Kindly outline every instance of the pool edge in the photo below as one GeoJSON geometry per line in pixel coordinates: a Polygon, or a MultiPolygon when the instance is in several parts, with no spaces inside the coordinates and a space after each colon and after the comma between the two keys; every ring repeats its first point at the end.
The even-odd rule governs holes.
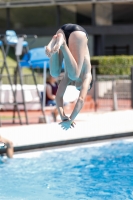
{"type": "MultiPolygon", "coordinates": [[[[82,144],[101,141],[116,139],[122,138],[126,138],[131,137],[133,136],[133,132],[127,132],[125,133],[120,133],[107,135],[103,135],[91,137],[82,138],[66,140],[62,140],[53,142],[40,143],[38,144],[26,145],[14,147],[14,153],[17,152],[30,151],[40,149],[50,148],[57,147],[63,147],[69,145],[82,144]]],[[[2,154],[6,153],[6,148],[2,149],[0,149],[0,154],[2,154]]]]}

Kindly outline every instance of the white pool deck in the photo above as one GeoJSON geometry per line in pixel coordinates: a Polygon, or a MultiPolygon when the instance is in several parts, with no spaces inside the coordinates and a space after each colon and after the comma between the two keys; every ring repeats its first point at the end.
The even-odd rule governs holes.
{"type": "Polygon", "coordinates": [[[38,148],[48,147],[71,144],[90,141],[97,141],[103,139],[109,139],[119,137],[133,136],[133,110],[127,110],[123,111],[116,111],[100,113],[82,113],[77,116],[76,120],[76,124],[75,128],[70,129],[66,131],[61,129],[60,125],[54,122],[46,124],[26,125],[19,126],[13,127],[0,127],[0,135],[9,139],[13,142],[15,148],[22,148],[23,150],[30,146],[38,148]]]}

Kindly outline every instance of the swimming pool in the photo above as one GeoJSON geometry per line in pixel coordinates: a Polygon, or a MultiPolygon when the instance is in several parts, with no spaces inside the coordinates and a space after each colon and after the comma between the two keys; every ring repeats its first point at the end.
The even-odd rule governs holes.
{"type": "Polygon", "coordinates": [[[133,141],[129,140],[122,140],[92,145],[80,146],[69,148],[65,148],[54,150],[40,151],[32,153],[27,153],[16,155],[11,160],[7,159],[6,162],[0,162],[0,200],[105,200],[129,200],[133,199],[133,141]]]}

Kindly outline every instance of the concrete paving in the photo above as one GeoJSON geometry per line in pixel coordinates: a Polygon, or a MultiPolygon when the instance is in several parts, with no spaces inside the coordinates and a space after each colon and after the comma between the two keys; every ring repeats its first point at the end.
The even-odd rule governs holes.
{"type": "Polygon", "coordinates": [[[133,136],[133,110],[126,110],[124,111],[116,111],[101,113],[81,113],[77,116],[76,120],[76,124],[75,128],[70,129],[66,131],[61,129],[60,125],[57,123],[40,124],[32,125],[25,125],[13,127],[1,127],[0,132],[1,136],[5,137],[13,141],[14,146],[16,151],[26,150],[38,148],[42,148],[56,146],[85,142],[102,140],[107,139],[123,137],[129,136],[133,136]]]}

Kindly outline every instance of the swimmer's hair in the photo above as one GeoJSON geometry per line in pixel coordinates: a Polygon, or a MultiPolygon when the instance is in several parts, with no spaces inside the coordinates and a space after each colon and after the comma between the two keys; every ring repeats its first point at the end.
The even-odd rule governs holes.
{"type": "Polygon", "coordinates": [[[51,78],[55,78],[49,73],[51,72],[48,72],[46,78],[46,82],[49,82],[51,78]]]}
{"type": "Polygon", "coordinates": [[[49,81],[51,77],[50,73],[49,72],[47,73],[46,82],[50,82],[49,81]]]}

